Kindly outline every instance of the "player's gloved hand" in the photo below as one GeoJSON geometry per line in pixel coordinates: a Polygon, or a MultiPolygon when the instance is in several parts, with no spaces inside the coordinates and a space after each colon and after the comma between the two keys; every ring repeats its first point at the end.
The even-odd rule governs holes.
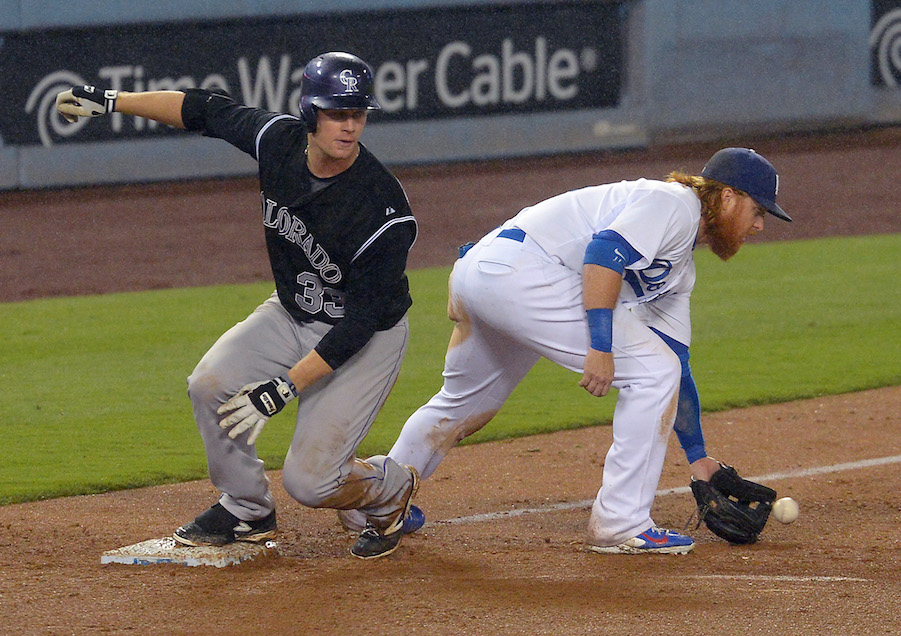
{"type": "Polygon", "coordinates": [[[115,90],[108,90],[102,91],[93,86],[86,85],[69,89],[58,94],[56,98],[56,108],[64,118],[71,123],[75,123],[79,117],[97,117],[115,111],[115,104],[119,92],[115,90]]]}
{"type": "Polygon", "coordinates": [[[689,486],[698,506],[696,513],[699,525],[703,521],[714,534],[733,544],[748,544],[756,542],[767,521],[777,494],[775,490],[741,477],[733,467],[720,463],[717,471],[713,473],[708,481],[692,479],[689,486]]]}
{"type": "Polygon", "coordinates": [[[253,429],[247,439],[247,445],[253,445],[269,418],[282,410],[288,402],[299,396],[296,389],[287,376],[281,376],[268,381],[245,385],[239,392],[216,411],[221,415],[229,414],[218,423],[223,430],[232,427],[228,434],[232,440],[249,429],[253,429]]]}

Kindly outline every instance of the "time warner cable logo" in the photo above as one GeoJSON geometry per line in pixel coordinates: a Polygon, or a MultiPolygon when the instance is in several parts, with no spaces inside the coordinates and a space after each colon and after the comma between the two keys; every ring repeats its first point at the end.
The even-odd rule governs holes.
{"type": "Polygon", "coordinates": [[[82,118],[75,123],[70,124],[57,114],[55,103],[57,94],[74,86],[83,85],[87,83],[82,77],[70,71],[63,70],[51,73],[40,80],[32,90],[26,102],[25,111],[29,114],[36,113],[38,134],[42,144],[47,147],[53,145],[53,134],[60,137],[69,137],[81,130],[87,122],[87,118],[82,118]]]}
{"type": "MultiPolygon", "coordinates": [[[[581,77],[598,69],[600,55],[592,46],[585,46],[579,50],[565,47],[552,48],[545,37],[538,36],[525,47],[517,48],[511,39],[503,39],[496,52],[475,51],[469,43],[459,40],[446,43],[432,59],[385,60],[375,71],[375,93],[384,114],[414,114],[426,106],[430,113],[468,109],[467,114],[487,113],[545,104],[547,108],[559,106],[579,95],[581,77]]],[[[300,83],[305,65],[294,65],[291,55],[283,54],[276,59],[265,55],[258,58],[255,69],[245,56],[236,60],[237,92],[233,91],[225,75],[214,73],[198,78],[191,76],[149,78],[143,66],[121,65],[100,67],[94,81],[68,70],[57,70],[40,79],[31,91],[25,106],[26,113],[35,117],[38,135],[43,146],[51,146],[57,141],[77,135],[88,123],[87,117],[71,124],[59,116],[55,107],[56,94],[75,86],[89,84],[120,91],[182,90],[188,88],[223,89],[245,105],[299,115],[300,83]]],[[[107,124],[114,135],[126,135],[159,128],[157,123],[112,112],[107,124]]],[[[348,90],[356,90],[356,77],[341,76],[348,90]]]]}
{"type": "Polygon", "coordinates": [[[869,41],[870,50],[874,53],[879,74],[885,84],[890,87],[898,87],[901,83],[901,9],[895,9],[883,15],[877,22],[872,29],[869,41]]]}

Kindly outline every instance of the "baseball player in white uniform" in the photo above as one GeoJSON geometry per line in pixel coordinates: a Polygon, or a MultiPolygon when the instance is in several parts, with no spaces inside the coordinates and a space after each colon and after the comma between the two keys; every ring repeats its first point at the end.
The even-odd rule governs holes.
{"type": "Polygon", "coordinates": [[[455,264],[449,283],[449,314],[455,325],[447,351],[442,390],[409,418],[389,456],[397,462],[415,467],[425,479],[432,474],[453,445],[487,425],[538,359],[543,357],[582,375],[580,385],[596,397],[605,396],[612,386],[620,391],[613,418],[613,441],[605,460],[602,483],[590,513],[588,549],[603,553],[686,553],[695,545],[690,537],[657,527],[650,514],[667,449],[668,438],[674,426],[695,478],[707,480],[720,465],[707,455],[701,428],[699,398],[688,362],[691,339],[689,300],[695,281],[694,248],[705,243],[724,261],[736,253],[747,237],[763,230],[766,211],[789,222],[791,218],[775,203],[778,184],[776,169],[759,154],[745,148],[727,148],[715,153],[698,177],[673,171],[665,182],[643,179],[584,188],[562,194],[527,208],[473,245],[455,264]]]}

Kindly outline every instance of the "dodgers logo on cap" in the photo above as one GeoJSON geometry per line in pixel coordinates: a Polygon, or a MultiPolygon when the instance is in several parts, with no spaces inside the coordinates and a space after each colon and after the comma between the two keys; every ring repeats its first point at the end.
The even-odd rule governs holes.
{"type": "Polygon", "coordinates": [[[731,147],[722,149],[715,153],[701,172],[701,176],[717,181],[745,192],[768,211],[778,218],[791,222],[791,218],[775,201],[779,186],[779,175],[771,163],[752,149],[731,147]]]}

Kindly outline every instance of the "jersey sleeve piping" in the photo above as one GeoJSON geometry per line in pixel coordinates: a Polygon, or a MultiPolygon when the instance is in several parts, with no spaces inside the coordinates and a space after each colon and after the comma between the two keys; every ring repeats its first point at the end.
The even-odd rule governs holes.
{"type": "Polygon", "coordinates": [[[298,119],[291,115],[283,114],[274,117],[267,122],[260,130],[257,134],[254,145],[255,154],[254,158],[258,160],[259,158],[259,148],[262,137],[267,130],[277,121],[285,119],[298,119]]]}
{"type": "MultiPolygon", "coordinates": [[[[351,259],[352,263],[376,240],[386,231],[395,224],[412,221],[416,227],[416,235],[418,235],[418,225],[414,216],[410,215],[393,219],[384,225],[369,238],[356,252],[351,259]]],[[[413,244],[411,242],[411,249],[413,244]]]]}

